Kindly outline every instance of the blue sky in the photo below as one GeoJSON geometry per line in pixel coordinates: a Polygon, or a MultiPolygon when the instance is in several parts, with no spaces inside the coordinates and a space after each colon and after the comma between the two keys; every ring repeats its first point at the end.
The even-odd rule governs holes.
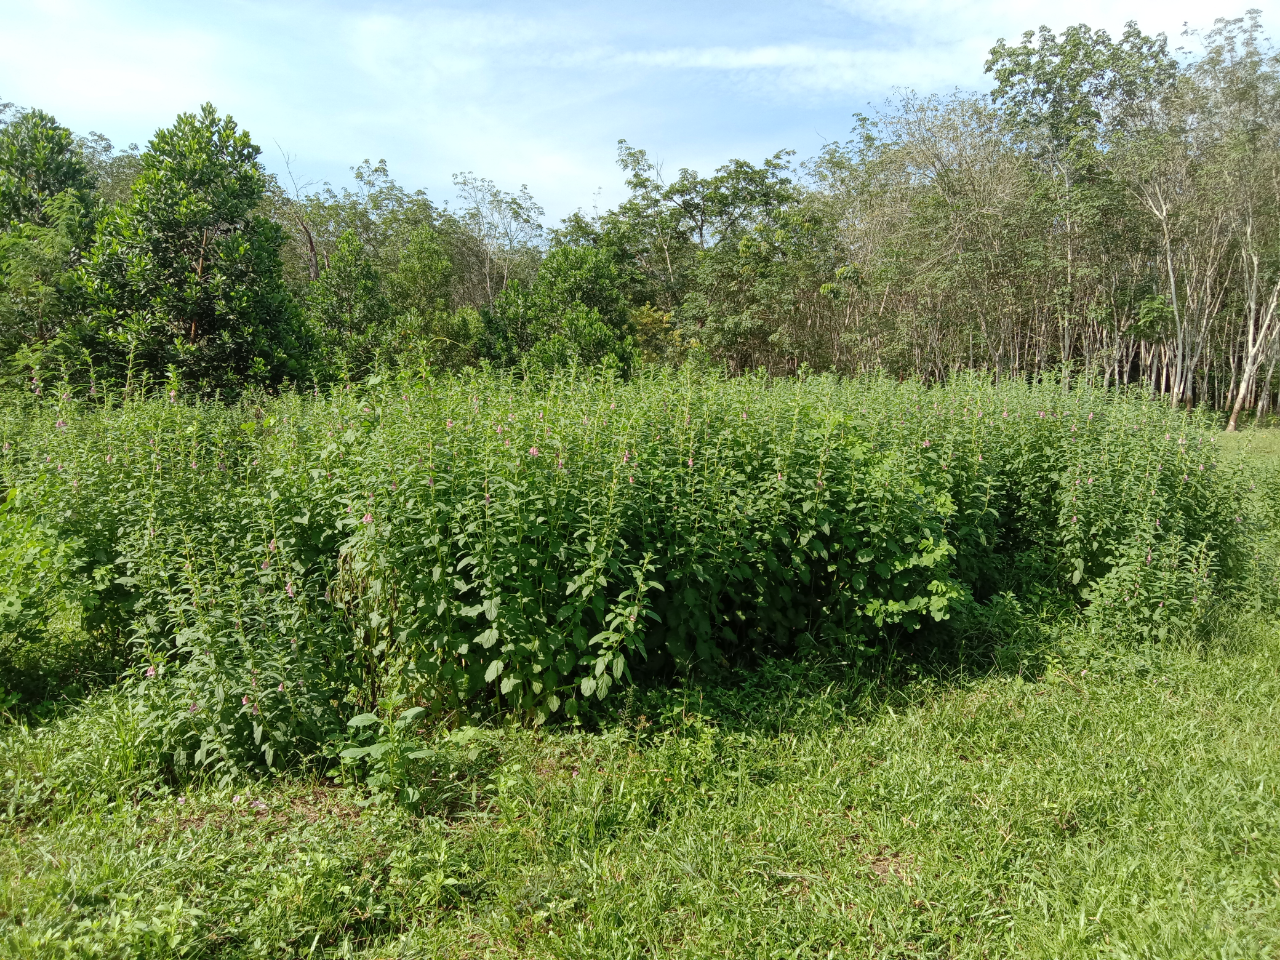
{"type": "Polygon", "coordinates": [[[283,174],[285,152],[299,181],[347,183],[351,164],[386,157],[393,175],[408,187],[425,187],[437,202],[452,200],[451,173],[470,170],[512,190],[526,183],[553,223],[578,207],[610,206],[623,196],[622,178],[614,162],[619,137],[647,150],[672,173],[684,165],[707,172],[733,156],[758,161],[784,147],[806,158],[830,140],[846,138],[854,111],[867,112],[900,86],[926,92],[989,88],[981,66],[992,43],[1045,23],[1057,29],[1078,21],[1117,32],[1132,18],[1147,32],[1165,31],[1176,47],[1184,24],[1207,29],[1216,16],[1239,16],[1248,5],[1213,7],[1190,0],[1081,0],[1077,3],[812,0],[793,2],[497,2],[336,3],[319,0],[184,3],[105,0],[0,0],[0,99],[45,108],[78,132],[100,130],[119,145],[147,141],[156,129],[208,99],[237,118],[262,146],[267,167],[283,174]]]}

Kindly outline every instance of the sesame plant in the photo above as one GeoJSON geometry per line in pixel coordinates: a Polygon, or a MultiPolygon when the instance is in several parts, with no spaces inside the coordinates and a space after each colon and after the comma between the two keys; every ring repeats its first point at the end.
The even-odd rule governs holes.
{"type": "Polygon", "coordinates": [[[1241,563],[1232,471],[1219,467],[1211,434],[1198,417],[1073,383],[994,385],[975,376],[938,389],[881,379],[722,377],[690,370],[641,373],[626,383],[607,373],[401,375],[354,384],[247,397],[231,404],[187,400],[175,383],[125,396],[35,383],[31,398],[0,410],[7,530],[46,530],[62,603],[75,607],[86,628],[129,638],[133,660],[124,682],[174,767],[223,774],[274,767],[317,752],[379,758],[355,734],[431,720],[457,725],[494,710],[531,724],[571,717],[641,672],[719,674],[761,657],[832,654],[856,664],[897,645],[938,642],[958,604],[1012,592],[1026,603],[1070,604],[1107,636],[1157,638],[1194,624],[1241,563]]]}

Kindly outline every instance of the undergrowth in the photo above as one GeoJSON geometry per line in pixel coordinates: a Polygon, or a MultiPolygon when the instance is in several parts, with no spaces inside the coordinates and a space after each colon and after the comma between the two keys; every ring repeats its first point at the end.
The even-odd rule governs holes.
{"type": "Polygon", "coordinates": [[[175,386],[149,398],[51,390],[52,401],[15,403],[1,410],[7,566],[3,623],[11,677],[26,663],[55,667],[53,623],[72,621],[90,647],[113,653],[143,723],[177,777],[214,773],[227,781],[324,757],[375,762],[387,751],[376,743],[404,730],[406,763],[419,749],[404,723],[463,725],[502,713],[532,724],[575,717],[636,678],[725,677],[765,658],[824,657],[864,665],[901,652],[928,653],[991,631],[983,622],[1084,612],[1092,630],[1119,644],[1190,630],[1248,564],[1248,518],[1235,509],[1240,477],[1219,464],[1207,424],[1161,405],[1067,384],[995,386],[973,377],[938,390],[880,379],[717,377],[690,370],[619,380],[571,373],[525,379],[483,372],[399,379],[222,404],[183,401],[175,386]]]}

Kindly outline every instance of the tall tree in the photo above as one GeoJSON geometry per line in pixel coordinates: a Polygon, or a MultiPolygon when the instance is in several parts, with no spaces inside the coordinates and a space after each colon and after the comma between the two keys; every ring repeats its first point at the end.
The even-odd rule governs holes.
{"type": "Polygon", "coordinates": [[[22,113],[13,121],[0,128],[0,227],[10,224],[27,223],[47,225],[46,207],[53,198],[69,190],[75,192],[83,204],[94,184],[89,168],[70,130],[62,126],[51,116],[39,110],[30,110],[22,113]]]}
{"type": "Polygon", "coordinates": [[[172,368],[188,382],[205,390],[237,391],[245,382],[269,382],[306,374],[306,339],[282,276],[280,252],[284,237],[279,226],[258,213],[266,179],[258,159],[260,150],[230,116],[220,116],[212,104],[205,104],[198,114],[181,114],[173,126],[157,133],[142,156],[142,171],[132,186],[128,201],[108,212],[98,226],[93,252],[82,274],[92,313],[80,334],[83,345],[122,377],[143,370],[156,374],[172,368]]]}

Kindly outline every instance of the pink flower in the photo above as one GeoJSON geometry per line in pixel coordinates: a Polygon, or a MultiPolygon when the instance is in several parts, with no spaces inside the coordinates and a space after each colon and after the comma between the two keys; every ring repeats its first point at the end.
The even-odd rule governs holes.
{"type": "Polygon", "coordinates": [[[189,708],[189,713],[194,713],[198,712],[199,708],[196,702],[192,702],[189,708]]]}
{"type": "Polygon", "coordinates": [[[59,419],[55,425],[57,429],[61,430],[66,428],[66,424],[63,420],[59,419]]]}
{"type": "Polygon", "coordinates": [[[278,687],[278,692],[284,692],[285,688],[285,686],[282,681],[278,687]]]}
{"type": "Polygon", "coordinates": [[[446,422],[446,428],[450,430],[453,425],[453,421],[451,419],[447,419],[446,422]]]}
{"type": "Polygon", "coordinates": [[[624,455],[623,460],[624,464],[628,463],[630,458],[629,452],[624,451],[624,455]]]}
{"type": "Polygon", "coordinates": [[[629,476],[629,482],[633,484],[634,482],[634,476],[629,476]]]}
{"type": "Polygon", "coordinates": [[[152,666],[149,666],[146,672],[146,678],[154,678],[156,674],[156,669],[153,664],[152,666]]]}
{"type": "Polygon", "coordinates": [[[289,580],[286,585],[286,589],[287,595],[292,599],[295,595],[295,589],[293,584],[291,580],[289,580]]]}
{"type": "Polygon", "coordinates": [[[688,465],[691,469],[693,466],[693,459],[689,457],[688,461],[688,465]]]}
{"type": "Polygon", "coordinates": [[[263,570],[268,570],[270,566],[269,560],[264,560],[262,567],[263,570]]]}
{"type": "Polygon", "coordinates": [[[923,447],[927,448],[931,446],[931,444],[929,440],[925,440],[923,443],[923,447]]]}
{"type": "Polygon", "coordinates": [[[247,706],[249,702],[249,699],[247,695],[246,695],[242,697],[242,705],[243,705],[247,706]]]}
{"type": "Polygon", "coordinates": [[[373,519],[370,513],[366,513],[362,519],[362,523],[367,524],[372,523],[373,519]]]}
{"type": "Polygon", "coordinates": [[[777,474],[777,478],[780,482],[781,481],[783,480],[783,476],[780,470],[777,474]]]}
{"type": "Polygon", "coordinates": [[[536,446],[529,448],[529,455],[536,458],[539,454],[538,448],[536,446]]]}

